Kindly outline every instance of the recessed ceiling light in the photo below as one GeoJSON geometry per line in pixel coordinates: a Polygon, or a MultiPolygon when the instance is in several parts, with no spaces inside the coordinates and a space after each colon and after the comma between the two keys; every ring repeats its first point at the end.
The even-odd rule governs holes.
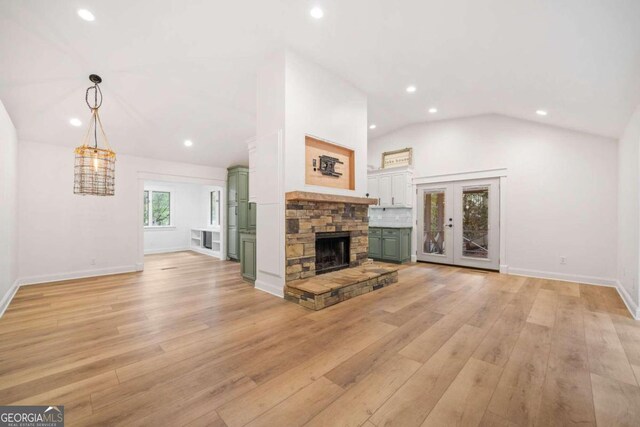
{"type": "Polygon", "coordinates": [[[83,124],[82,123],[78,118],[71,118],[69,121],[70,124],[75,127],[79,127],[83,124]]]}
{"type": "Polygon", "coordinates": [[[548,112],[544,110],[538,110],[537,109],[536,114],[542,116],[547,116],[548,114],[548,112]]]}
{"type": "Polygon", "coordinates": [[[375,129],[377,126],[375,124],[371,124],[369,127],[369,129],[375,129]]]}
{"type": "Polygon", "coordinates": [[[318,7],[315,7],[310,10],[310,14],[313,18],[317,19],[321,19],[324,15],[324,13],[322,9],[318,7]]]}
{"type": "Polygon", "coordinates": [[[95,20],[95,15],[94,17],[93,13],[86,9],[78,9],[77,12],[78,16],[82,19],[86,21],[90,21],[90,22],[95,20]]]}
{"type": "Polygon", "coordinates": [[[184,144],[187,147],[191,147],[193,144],[194,143],[190,140],[186,140],[185,139],[184,144]]]}
{"type": "Polygon", "coordinates": [[[438,111],[438,109],[436,108],[431,108],[427,111],[431,114],[437,113],[438,111]]]}
{"type": "Polygon", "coordinates": [[[417,88],[415,86],[411,85],[406,88],[406,92],[411,93],[412,93],[416,92],[417,88]]]}

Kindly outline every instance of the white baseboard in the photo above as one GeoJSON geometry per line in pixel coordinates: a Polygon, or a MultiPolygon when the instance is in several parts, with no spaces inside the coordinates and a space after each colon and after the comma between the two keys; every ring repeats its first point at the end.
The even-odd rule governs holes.
{"type": "Polygon", "coordinates": [[[277,286],[273,284],[266,282],[267,281],[257,279],[254,285],[256,289],[263,291],[280,298],[284,298],[284,286],[277,286]]]}
{"type": "Polygon", "coordinates": [[[499,272],[502,274],[508,274],[509,270],[508,265],[500,265],[499,268],[499,272]]]}
{"type": "Polygon", "coordinates": [[[38,284],[85,278],[108,275],[126,273],[139,271],[137,265],[132,265],[130,266],[125,266],[104,268],[100,269],[84,270],[74,272],[45,275],[20,278],[18,281],[19,286],[33,285],[38,284]]]}
{"type": "Polygon", "coordinates": [[[17,291],[19,287],[18,281],[17,278],[7,292],[0,301],[0,319],[10,304],[17,291]]]}
{"type": "MultiPolygon", "coordinates": [[[[533,270],[507,268],[509,274],[531,277],[581,283],[600,286],[611,287],[615,288],[632,316],[635,320],[640,320],[640,308],[633,300],[626,290],[617,279],[588,276],[561,274],[563,273],[548,272],[533,270]]],[[[501,273],[503,273],[501,265],[501,273]]]]}
{"type": "Polygon", "coordinates": [[[609,278],[568,274],[544,271],[523,269],[509,267],[506,269],[508,274],[555,280],[573,282],[612,287],[616,287],[617,283],[617,280],[613,278],[609,278]]]}
{"type": "Polygon", "coordinates": [[[217,251],[210,250],[205,248],[190,247],[188,250],[198,253],[216,258],[222,260],[221,252],[217,251]]]}
{"type": "Polygon", "coordinates": [[[619,281],[616,282],[616,288],[621,298],[625,304],[627,308],[631,314],[636,320],[640,320],[640,308],[633,300],[626,290],[619,281]]]}
{"type": "Polygon", "coordinates": [[[169,248],[153,249],[149,249],[144,251],[144,255],[160,254],[164,253],[168,253],[186,251],[192,249],[189,247],[177,247],[173,248],[169,248]]]}
{"type": "Polygon", "coordinates": [[[411,255],[411,262],[413,263],[417,262],[417,256],[415,255],[411,255]]]}

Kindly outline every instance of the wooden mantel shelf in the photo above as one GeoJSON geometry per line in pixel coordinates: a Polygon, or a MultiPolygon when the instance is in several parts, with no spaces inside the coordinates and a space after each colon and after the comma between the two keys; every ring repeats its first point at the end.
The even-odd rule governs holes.
{"type": "Polygon", "coordinates": [[[306,201],[325,202],[344,203],[355,204],[374,205],[378,203],[378,199],[360,197],[346,196],[300,191],[295,191],[291,192],[286,192],[285,197],[286,201],[306,201]]]}

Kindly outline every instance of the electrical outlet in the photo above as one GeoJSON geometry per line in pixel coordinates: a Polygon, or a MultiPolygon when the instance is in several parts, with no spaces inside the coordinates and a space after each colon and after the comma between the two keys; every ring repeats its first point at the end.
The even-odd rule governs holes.
{"type": "Polygon", "coordinates": [[[564,265],[564,263],[565,265],[567,261],[566,257],[562,256],[560,258],[560,264],[564,265]]]}

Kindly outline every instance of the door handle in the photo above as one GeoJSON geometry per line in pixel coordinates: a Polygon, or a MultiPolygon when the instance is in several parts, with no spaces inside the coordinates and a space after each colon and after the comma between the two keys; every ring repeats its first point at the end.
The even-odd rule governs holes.
{"type": "Polygon", "coordinates": [[[444,226],[451,228],[453,227],[453,224],[448,224],[444,226]]]}
{"type": "Polygon", "coordinates": [[[235,215],[239,214],[238,213],[238,208],[236,205],[235,210],[235,215]]]}

